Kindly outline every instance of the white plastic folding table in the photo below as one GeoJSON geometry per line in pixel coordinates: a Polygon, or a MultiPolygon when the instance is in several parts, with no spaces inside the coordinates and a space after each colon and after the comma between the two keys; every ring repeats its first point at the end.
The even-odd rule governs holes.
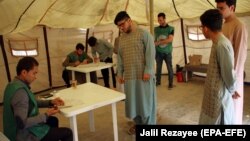
{"type": "MultiPolygon", "coordinates": [[[[69,118],[72,131],[73,131],[74,141],[78,141],[78,137],[77,124],[76,116],[82,113],[91,111],[100,107],[111,105],[112,107],[113,130],[114,132],[114,141],[118,141],[118,133],[117,122],[116,103],[118,102],[125,99],[125,94],[90,82],[87,83],[81,84],[74,88],[73,87],[61,90],[56,93],[56,97],[58,97],[62,98],[65,102],[65,108],[61,108],[60,111],[62,115],[69,118]]],[[[90,129],[90,130],[94,131],[94,118],[90,116],[89,115],[90,129]]]]}

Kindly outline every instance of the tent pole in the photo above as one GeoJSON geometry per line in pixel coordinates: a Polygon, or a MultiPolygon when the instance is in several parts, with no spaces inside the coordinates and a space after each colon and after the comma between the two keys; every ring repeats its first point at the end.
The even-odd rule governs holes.
{"type": "Polygon", "coordinates": [[[4,44],[3,35],[0,35],[0,44],[2,51],[4,61],[5,65],[6,72],[9,83],[11,81],[10,70],[9,71],[8,61],[6,53],[4,46],[4,44]]]}
{"type": "Polygon", "coordinates": [[[85,39],[86,38],[85,43],[86,49],[85,51],[87,54],[88,50],[88,44],[89,32],[89,28],[87,28],[86,35],[85,39]]]}
{"type": "Polygon", "coordinates": [[[150,21],[150,32],[153,36],[154,34],[154,1],[153,0],[149,0],[149,7],[150,21]]]}
{"type": "Polygon", "coordinates": [[[184,34],[185,32],[184,33],[183,19],[182,18],[180,19],[181,25],[181,29],[182,39],[184,54],[184,59],[186,65],[187,63],[186,49],[185,38],[184,34]]]}
{"type": "Polygon", "coordinates": [[[43,31],[44,37],[45,47],[47,60],[48,70],[49,83],[49,87],[52,88],[52,81],[51,70],[50,57],[49,53],[48,42],[47,35],[46,26],[43,26],[43,31]]]}

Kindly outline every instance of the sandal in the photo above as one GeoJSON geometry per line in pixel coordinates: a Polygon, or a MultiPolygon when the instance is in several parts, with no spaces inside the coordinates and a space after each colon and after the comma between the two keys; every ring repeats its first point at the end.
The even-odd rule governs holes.
{"type": "Polygon", "coordinates": [[[134,135],[136,131],[135,132],[136,126],[135,125],[131,127],[130,127],[128,131],[127,131],[129,135],[134,135]]]}

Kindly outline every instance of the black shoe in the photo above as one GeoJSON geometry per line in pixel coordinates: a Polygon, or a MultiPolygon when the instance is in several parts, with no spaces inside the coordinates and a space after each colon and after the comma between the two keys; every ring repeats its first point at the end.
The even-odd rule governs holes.
{"type": "Polygon", "coordinates": [[[156,85],[157,86],[161,85],[161,83],[157,82],[156,85]]]}
{"type": "Polygon", "coordinates": [[[169,84],[168,89],[171,89],[175,86],[173,84],[169,84]]]}

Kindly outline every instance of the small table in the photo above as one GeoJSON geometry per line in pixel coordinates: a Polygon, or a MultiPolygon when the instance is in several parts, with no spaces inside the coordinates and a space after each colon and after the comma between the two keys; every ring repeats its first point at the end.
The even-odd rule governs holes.
{"type": "MultiPolygon", "coordinates": [[[[80,65],[76,67],[69,66],[65,68],[68,70],[71,70],[72,72],[72,80],[75,80],[75,71],[78,72],[86,73],[86,81],[87,83],[91,81],[90,78],[90,72],[96,71],[99,70],[113,67],[115,65],[112,63],[99,62],[97,63],[92,63],[88,64],[80,65]]],[[[93,111],[89,111],[90,128],[90,131],[94,132],[95,130],[94,125],[93,127],[94,123],[94,115],[93,111]]],[[[111,70],[110,71],[111,73],[111,70]]]]}
{"type": "Polygon", "coordinates": [[[112,63],[98,62],[100,63],[92,63],[88,64],[80,65],[76,67],[69,66],[65,68],[68,70],[71,70],[72,72],[72,80],[75,80],[75,71],[79,72],[86,73],[86,82],[90,82],[90,72],[91,72],[104,69],[113,67],[115,65],[112,63]]]}
{"type": "MultiPolygon", "coordinates": [[[[107,105],[111,105],[112,107],[113,128],[114,136],[114,141],[118,141],[118,133],[117,122],[116,103],[118,102],[125,99],[125,94],[105,87],[89,82],[87,83],[81,84],[74,88],[73,87],[61,90],[56,93],[56,96],[62,98],[65,102],[65,108],[61,108],[60,110],[61,114],[70,119],[70,126],[73,132],[74,140],[74,141],[78,141],[77,123],[76,116],[79,114],[93,110],[107,105]],[[70,106],[72,107],[66,107],[68,106],[66,105],[70,106]]],[[[94,122],[92,120],[90,116],[90,126],[94,126],[94,122]]]]}
{"type": "Polygon", "coordinates": [[[207,72],[208,64],[194,65],[186,64],[184,68],[185,76],[185,82],[189,81],[188,80],[188,72],[190,72],[191,73],[191,77],[193,72],[207,73],[205,72],[207,72]]]}

